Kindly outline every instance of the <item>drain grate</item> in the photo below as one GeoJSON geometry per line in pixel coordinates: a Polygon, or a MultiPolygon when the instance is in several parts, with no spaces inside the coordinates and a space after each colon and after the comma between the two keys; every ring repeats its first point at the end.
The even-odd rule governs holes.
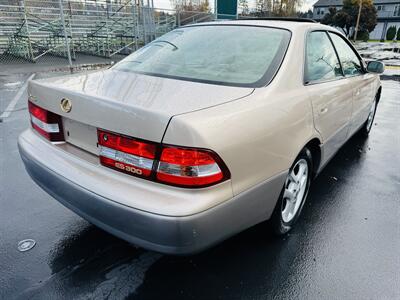
{"type": "Polygon", "coordinates": [[[27,239],[20,241],[18,244],[18,249],[20,252],[24,252],[30,250],[36,245],[36,241],[32,239],[27,239]]]}

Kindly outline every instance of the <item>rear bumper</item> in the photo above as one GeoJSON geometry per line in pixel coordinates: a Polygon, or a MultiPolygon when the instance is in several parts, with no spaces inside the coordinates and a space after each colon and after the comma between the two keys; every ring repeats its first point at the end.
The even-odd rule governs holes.
{"type": "MultiPolygon", "coordinates": [[[[46,155],[40,156],[39,151],[32,142],[32,133],[29,129],[21,135],[18,142],[19,151],[28,173],[37,184],[62,204],[90,222],[112,234],[141,247],[159,252],[171,254],[189,254],[201,251],[232,235],[269,218],[286,176],[286,172],[278,175],[254,188],[218,205],[201,212],[186,216],[173,217],[148,212],[124,205],[79,185],[81,181],[72,180],[60,174],[64,174],[59,168],[54,171],[54,161],[46,164],[46,155]]],[[[49,142],[47,147],[54,147],[49,142]]],[[[77,173],[76,179],[81,175],[77,173]]]]}

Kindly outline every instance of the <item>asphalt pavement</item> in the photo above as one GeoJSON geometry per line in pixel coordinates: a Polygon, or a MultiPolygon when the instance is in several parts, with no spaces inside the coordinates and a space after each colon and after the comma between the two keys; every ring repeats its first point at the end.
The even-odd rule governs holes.
{"type": "MultiPolygon", "coordinates": [[[[383,83],[382,97],[370,137],[366,140],[354,136],[338,153],[314,182],[307,202],[295,230],[281,239],[272,235],[267,224],[261,224],[242,233],[203,253],[188,257],[167,256],[137,248],[108,234],[85,221],[58,203],[33,183],[25,171],[17,149],[17,137],[29,125],[25,93],[0,125],[0,299],[177,299],[400,299],[400,82],[387,75],[383,83]],[[35,239],[35,248],[25,252],[18,252],[17,245],[22,239],[35,239]]],[[[0,114],[4,111],[31,74],[4,75],[0,76],[0,114]]]]}

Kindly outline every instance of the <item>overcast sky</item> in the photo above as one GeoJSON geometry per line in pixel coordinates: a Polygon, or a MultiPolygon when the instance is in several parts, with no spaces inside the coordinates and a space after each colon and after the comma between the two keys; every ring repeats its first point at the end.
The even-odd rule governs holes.
{"type": "MultiPolygon", "coordinates": [[[[154,6],[157,8],[162,8],[171,9],[171,1],[169,0],[154,0],[154,6]]],[[[302,11],[307,11],[308,9],[312,9],[312,5],[318,0],[303,0],[302,11]]],[[[249,6],[251,8],[255,7],[256,1],[257,0],[248,0],[249,6]]],[[[215,0],[209,0],[211,6],[213,7],[214,1],[215,0]]]]}

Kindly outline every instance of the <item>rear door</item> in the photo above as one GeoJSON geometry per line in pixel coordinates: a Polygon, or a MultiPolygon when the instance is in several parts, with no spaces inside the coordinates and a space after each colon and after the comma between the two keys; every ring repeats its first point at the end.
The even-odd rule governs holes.
{"type": "Polygon", "coordinates": [[[347,40],[338,34],[331,32],[329,34],[338,54],[343,70],[345,76],[353,85],[353,101],[351,123],[349,130],[349,135],[352,135],[367,119],[374,96],[373,89],[375,77],[373,74],[367,73],[364,69],[361,59],[349,44],[347,40]]]}
{"type": "Polygon", "coordinates": [[[352,83],[345,78],[338,58],[327,32],[323,31],[313,31],[307,34],[306,43],[306,53],[304,81],[312,103],[315,127],[322,136],[324,146],[323,161],[325,161],[333,155],[345,141],[347,137],[348,127],[351,118],[352,104],[352,83]]]}

